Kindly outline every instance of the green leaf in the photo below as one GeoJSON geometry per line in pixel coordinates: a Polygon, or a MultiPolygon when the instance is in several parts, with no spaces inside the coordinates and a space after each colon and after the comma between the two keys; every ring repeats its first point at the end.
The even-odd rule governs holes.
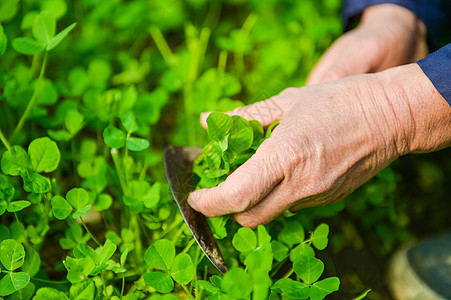
{"type": "Polygon", "coordinates": [[[21,270],[25,272],[31,277],[35,276],[38,272],[40,268],[41,259],[37,251],[33,248],[29,246],[25,248],[26,253],[24,263],[21,268],[21,270]]]}
{"type": "Polygon", "coordinates": [[[304,241],[305,237],[305,233],[303,227],[299,222],[295,221],[291,221],[286,224],[282,230],[279,235],[279,240],[285,243],[290,247],[294,245],[294,244],[298,244],[304,241]]]}
{"type": "Polygon", "coordinates": [[[48,173],[54,171],[57,167],[60,160],[60,153],[58,148],[55,142],[51,140],[47,137],[41,137],[33,140],[30,144],[28,148],[28,153],[31,159],[32,165],[35,171],[39,173],[43,172],[48,173]]]}
{"type": "Polygon", "coordinates": [[[78,210],[82,208],[83,208],[89,204],[89,195],[87,191],[85,189],[81,188],[74,188],[72,189],[66,193],[66,198],[70,205],[72,206],[74,210],[78,210]]]}
{"type": "Polygon", "coordinates": [[[110,208],[113,202],[113,200],[111,196],[107,194],[99,194],[94,204],[93,208],[97,211],[104,211],[110,208]]]}
{"type": "Polygon", "coordinates": [[[240,252],[248,252],[254,250],[257,246],[257,238],[255,233],[250,228],[242,227],[237,232],[234,236],[232,242],[232,243],[236,250],[240,252]]]}
{"type": "Polygon", "coordinates": [[[87,205],[77,210],[72,214],[72,218],[75,219],[76,219],[84,215],[85,214],[91,209],[92,205],[90,204],[87,205]]]}
{"type": "Polygon", "coordinates": [[[7,183],[4,183],[0,184],[0,200],[9,201],[11,201],[14,195],[15,191],[14,187],[11,185],[7,183]]]}
{"type": "Polygon", "coordinates": [[[18,52],[22,54],[28,55],[32,55],[42,51],[45,49],[45,45],[40,43],[39,43],[33,39],[26,37],[20,37],[12,40],[12,47],[18,52]]]}
{"type": "Polygon", "coordinates": [[[368,294],[368,293],[372,291],[372,289],[369,289],[367,290],[361,294],[361,295],[357,297],[352,299],[353,300],[361,300],[365,298],[368,294]]]}
{"type": "Polygon", "coordinates": [[[132,133],[136,132],[139,128],[139,127],[136,120],[135,114],[131,112],[130,112],[123,114],[120,118],[123,126],[128,133],[132,133]]]}
{"type": "Polygon", "coordinates": [[[295,299],[306,299],[308,298],[310,294],[310,290],[309,286],[301,282],[292,280],[293,279],[287,278],[283,278],[285,279],[281,279],[274,284],[272,288],[275,291],[279,293],[282,292],[286,294],[288,296],[295,299]]]}
{"type": "Polygon", "coordinates": [[[117,249],[117,246],[111,240],[107,239],[104,244],[104,246],[98,248],[96,251],[98,254],[99,259],[98,264],[103,264],[107,262],[113,255],[117,249]]]}
{"type": "Polygon", "coordinates": [[[310,239],[314,246],[319,250],[323,250],[327,247],[328,243],[329,226],[326,224],[320,224],[314,231],[310,239]]]}
{"type": "Polygon", "coordinates": [[[75,135],[83,128],[84,124],[84,116],[77,111],[78,110],[71,109],[66,112],[65,121],[65,125],[69,133],[73,136],[75,135]]]}
{"type": "Polygon", "coordinates": [[[273,241],[271,244],[273,254],[276,261],[281,261],[287,257],[289,248],[284,244],[278,241],[273,241]]]}
{"type": "Polygon", "coordinates": [[[80,243],[74,248],[73,253],[74,257],[78,259],[79,258],[84,258],[88,257],[92,258],[93,262],[98,262],[99,260],[98,254],[95,252],[93,248],[86,244],[82,243],[80,243]]]}
{"type": "Polygon", "coordinates": [[[16,0],[4,0],[0,1],[0,22],[3,22],[8,21],[13,18],[16,14],[18,9],[18,1],[16,0]]]}
{"type": "Polygon", "coordinates": [[[249,121],[239,116],[232,116],[233,126],[231,130],[230,129],[230,134],[228,139],[229,143],[229,148],[233,151],[238,153],[243,152],[247,150],[252,146],[253,140],[253,128],[249,125],[249,121]]]}
{"type": "Polygon", "coordinates": [[[161,183],[160,182],[156,182],[147,191],[143,200],[144,206],[148,208],[150,208],[155,207],[158,203],[160,199],[161,185],[161,183]]]}
{"type": "Polygon", "coordinates": [[[75,22],[64,29],[55,36],[52,38],[50,40],[47,46],[46,50],[49,51],[51,50],[59,44],[67,35],[76,25],[77,23],[75,22]]]}
{"type": "Polygon", "coordinates": [[[7,44],[7,37],[4,33],[2,25],[0,23],[0,56],[2,56],[6,50],[7,44]]]}
{"type": "Polygon", "coordinates": [[[109,239],[110,240],[115,244],[118,245],[122,243],[122,239],[114,232],[113,231],[109,231],[105,234],[105,238],[109,239]]]}
{"type": "Polygon", "coordinates": [[[7,297],[8,300],[31,300],[33,296],[35,293],[36,288],[34,284],[31,282],[29,282],[25,287],[19,290],[7,297]]]}
{"type": "Polygon", "coordinates": [[[262,124],[256,120],[250,120],[249,123],[253,131],[253,139],[252,148],[256,149],[260,145],[263,140],[264,136],[264,132],[262,124]]]}
{"type": "Polygon", "coordinates": [[[10,272],[12,273],[7,273],[0,281],[0,296],[6,296],[11,294],[21,289],[26,287],[30,280],[30,276],[27,273],[23,272],[14,273],[10,272]]]}
{"type": "MultiPolygon", "coordinates": [[[[58,93],[54,85],[51,81],[47,79],[43,79],[41,82],[39,89],[36,95],[36,103],[37,103],[43,106],[51,106],[55,104],[57,102],[58,98],[58,93]]],[[[37,80],[36,83],[37,85],[37,80]]]]}
{"type": "Polygon", "coordinates": [[[301,244],[300,244],[290,251],[290,259],[293,263],[295,260],[299,255],[310,256],[314,257],[315,255],[314,249],[308,244],[303,243],[301,244]]]}
{"type": "Polygon", "coordinates": [[[150,144],[149,143],[146,139],[134,137],[128,137],[126,141],[126,145],[129,150],[134,151],[141,151],[148,148],[150,144]]]}
{"type": "Polygon", "coordinates": [[[224,276],[221,286],[222,290],[228,294],[234,297],[241,299],[247,299],[252,291],[252,281],[250,275],[246,273],[243,269],[239,268],[231,268],[224,276]]]}
{"type": "Polygon", "coordinates": [[[5,201],[1,200],[0,203],[0,216],[4,214],[6,210],[7,206],[7,203],[5,201]]]}
{"type": "Polygon", "coordinates": [[[311,287],[310,292],[310,299],[313,300],[321,300],[325,298],[326,296],[339,289],[340,281],[338,277],[331,277],[314,283],[311,287]]]}
{"type": "Polygon", "coordinates": [[[48,130],[47,132],[49,136],[53,139],[57,141],[69,141],[72,136],[68,131],[64,130],[48,130]]]}
{"type": "Polygon", "coordinates": [[[24,262],[25,252],[24,247],[19,243],[13,239],[8,239],[0,242],[0,261],[7,270],[13,271],[22,266],[24,262]]]}
{"type": "Polygon", "coordinates": [[[210,294],[216,294],[220,293],[220,289],[216,286],[210,282],[205,280],[197,280],[196,282],[192,284],[196,289],[197,291],[202,290],[207,292],[210,294]]]}
{"type": "Polygon", "coordinates": [[[12,146],[11,149],[3,153],[1,161],[1,166],[3,173],[8,175],[17,176],[26,171],[31,169],[32,167],[30,158],[23,148],[19,146],[12,146]]]}
{"type": "Polygon", "coordinates": [[[233,124],[233,119],[228,115],[223,113],[213,112],[207,117],[206,121],[208,126],[208,134],[211,140],[219,142],[226,138],[231,129],[233,124]]]}
{"type": "Polygon", "coordinates": [[[146,250],[144,257],[146,264],[151,268],[153,268],[166,271],[170,269],[173,263],[175,255],[175,248],[172,242],[168,240],[164,239],[158,240],[146,250]]]}
{"type": "Polygon", "coordinates": [[[41,43],[48,45],[51,38],[55,35],[56,21],[54,16],[51,12],[47,11],[43,11],[36,17],[32,28],[33,36],[41,43]]]}
{"type": "Polygon", "coordinates": [[[30,172],[27,171],[23,173],[20,173],[24,183],[24,190],[27,192],[31,192],[39,194],[45,193],[49,191],[50,191],[51,186],[50,181],[49,179],[35,172],[31,172],[30,176],[30,172]]]}
{"type": "Polygon", "coordinates": [[[174,288],[174,283],[170,276],[168,274],[160,272],[150,272],[152,273],[147,273],[143,275],[144,280],[148,285],[152,287],[158,292],[163,293],[167,293],[171,292],[174,288]]]}
{"type": "Polygon", "coordinates": [[[126,136],[125,132],[113,126],[109,125],[110,126],[106,127],[103,133],[105,144],[112,148],[121,148],[125,146],[126,138],[126,136]]]}
{"type": "Polygon", "coordinates": [[[268,233],[266,229],[263,225],[259,225],[257,228],[258,240],[258,248],[262,250],[268,251],[271,250],[271,237],[268,233]]]}
{"type": "Polygon", "coordinates": [[[17,201],[13,201],[9,203],[8,203],[7,207],[7,211],[10,212],[16,212],[20,211],[25,208],[31,205],[32,204],[28,201],[24,200],[21,200],[17,201]]]}
{"type": "Polygon", "coordinates": [[[170,272],[171,277],[178,283],[182,285],[186,285],[192,280],[193,280],[196,272],[191,258],[187,253],[183,253],[176,256],[173,262],[170,272]]]}
{"type": "Polygon", "coordinates": [[[270,138],[273,130],[279,123],[279,121],[276,121],[272,123],[268,126],[265,136],[265,140],[266,139],[270,138]]]}
{"type": "Polygon", "coordinates": [[[311,284],[319,279],[324,270],[324,265],[322,261],[314,257],[302,255],[299,255],[293,263],[293,268],[295,273],[307,284],[311,284]]]}
{"type": "Polygon", "coordinates": [[[63,220],[67,218],[70,214],[72,211],[72,207],[63,197],[56,195],[51,200],[51,204],[53,212],[53,215],[59,220],[63,220]]]}
{"type": "Polygon", "coordinates": [[[259,249],[250,253],[249,253],[244,262],[248,270],[248,273],[255,277],[259,274],[268,274],[272,266],[273,259],[273,255],[270,253],[266,251],[261,251],[263,250],[259,249]]]}
{"type": "MultiPolygon", "coordinates": [[[[51,184],[49,179],[37,173],[33,173],[33,174],[30,180],[31,180],[31,192],[40,194],[48,192],[51,188],[51,184]]],[[[24,178],[24,176],[21,177],[24,178]]]]}
{"type": "Polygon", "coordinates": [[[93,281],[89,280],[87,280],[74,285],[72,285],[69,292],[71,300],[91,300],[95,299],[95,295],[96,289],[93,281]]]}
{"type": "Polygon", "coordinates": [[[33,300],[67,300],[69,299],[64,293],[53,288],[47,287],[42,287],[37,291],[35,297],[34,295],[33,300]]]}

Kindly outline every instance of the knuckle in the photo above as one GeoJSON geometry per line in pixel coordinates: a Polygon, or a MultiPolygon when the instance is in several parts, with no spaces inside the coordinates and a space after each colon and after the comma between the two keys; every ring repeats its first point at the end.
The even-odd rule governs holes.
{"type": "Polygon", "coordinates": [[[253,229],[264,223],[258,217],[253,214],[237,214],[239,215],[235,215],[235,219],[241,226],[246,227],[253,229]]]}
{"type": "Polygon", "coordinates": [[[230,208],[232,212],[242,212],[249,208],[251,200],[246,196],[245,192],[237,187],[234,187],[229,190],[228,200],[230,204],[230,208]]]}

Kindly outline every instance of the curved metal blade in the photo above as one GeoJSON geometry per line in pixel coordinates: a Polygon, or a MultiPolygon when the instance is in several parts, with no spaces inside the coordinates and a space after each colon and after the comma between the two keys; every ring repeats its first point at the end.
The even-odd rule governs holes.
{"type": "Polygon", "coordinates": [[[227,270],[222,254],[205,216],[191,208],[187,201],[189,195],[195,188],[193,173],[193,163],[196,158],[203,150],[199,147],[186,147],[168,146],[165,150],[164,155],[164,159],[166,174],[174,198],[178,205],[184,219],[198,244],[207,257],[220,272],[225,273],[227,270]]]}

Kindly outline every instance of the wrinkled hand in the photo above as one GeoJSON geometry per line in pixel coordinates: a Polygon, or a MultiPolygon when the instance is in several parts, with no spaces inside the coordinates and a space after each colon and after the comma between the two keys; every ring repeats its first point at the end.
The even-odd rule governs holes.
{"type": "Polygon", "coordinates": [[[326,52],[312,71],[307,80],[307,84],[314,84],[337,79],[352,75],[359,74],[377,72],[393,67],[417,61],[427,55],[426,32],[424,24],[410,11],[400,6],[389,4],[381,4],[368,7],[362,15],[361,21],[358,27],[346,33],[335,42],[326,52]]]}
{"type": "MultiPolygon", "coordinates": [[[[265,127],[277,119],[281,122],[274,130],[271,137],[263,142],[255,154],[224,181],[215,188],[198,190],[192,193],[188,200],[193,208],[211,217],[227,214],[235,214],[235,219],[244,226],[253,227],[270,221],[288,209],[294,211],[299,209],[337,201],[349,194],[401,155],[414,151],[430,151],[447,145],[450,140],[451,108],[435,89],[416,63],[377,74],[359,75],[331,82],[300,88],[290,88],[268,100],[234,110],[231,114],[240,115],[247,119],[258,119],[265,127]]],[[[201,122],[206,126],[204,115],[201,122]]]]}

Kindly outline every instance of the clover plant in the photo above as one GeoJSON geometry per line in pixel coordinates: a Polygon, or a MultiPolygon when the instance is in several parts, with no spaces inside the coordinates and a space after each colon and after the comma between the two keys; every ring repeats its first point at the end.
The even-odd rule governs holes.
{"type": "MultiPolygon", "coordinates": [[[[342,286],[335,274],[325,267],[318,253],[337,249],[346,236],[332,226],[333,238],[329,240],[329,218],[336,218],[344,206],[340,204],[293,215],[289,214],[255,230],[243,228],[226,216],[209,220],[222,249],[229,271],[222,276],[206,259],[187,228],[170,193],[162,161],[163,148],[168,144],[203,146],[203,153],[196,161],[194,170],[199,188],[214,187],[248,159],[272,132],[257,122],[213,112],[208,119],[208,132],[198,122],[199,113],[205,111],[225,111],[270,97],[288,86],[300,86],[321,54],[340,32],[340,1],[222,1],[217,3],[203,0],[143,1],[45,0],[1,0],[0,7],[0,297],[7,299],[128,299],[322,299],[342,286]]],[[[378,212],[397,186],[389,170],[362,192],[369,199],[363,207],[353,206],[351,213],[362,214],[376,207],[378,212]]],[[[370,214],[370,228],[381,214],[384,220],[396,220],[393,213],[370,214]]],[[[386,244],[393,245],[404,236],[399,232],[386,244]]],[[[358,293],[366,289],[358,286],[358,293]]]]}

